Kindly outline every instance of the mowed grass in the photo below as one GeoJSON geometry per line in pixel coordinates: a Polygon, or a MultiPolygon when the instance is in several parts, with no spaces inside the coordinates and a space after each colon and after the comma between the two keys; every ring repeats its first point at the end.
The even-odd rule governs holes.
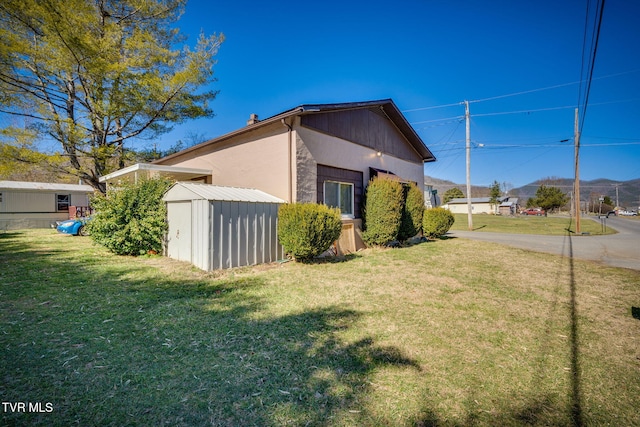
{"type": "MultiPolygon", "coordinates": [[[[572,233],[576,232],[575,222],[570,217],[554,216],[509,216],[480,214],[472,216],[473,230],[475,231],[526,234],[555,235],[561,236],[566,235],[568,230],[572,233]]],[[[587,217],[581,218],[580,232],[592,235],[603,235],[617,233],[606,222],[604,224],[587,217]]],[[[455,218],[455,222],[451,229],[454,230],[468,230],[468,216],[465,214],[454,214],[455,218]]]]}
{"type": "Polygon", "coordinates": [[[633,317],[640,305],[640,272],[462,239],[437,240],[406,248],[368,251],[333,262],[306,264],[286,263],[214,273],[201,272],[184,263],[159,257],[137,258],[114,256],[85,238],[62,236],[46,229],[0,233],[0,399],[4,402],[39,402],[52,404],[53,413],[1,413],[2,425],[94,425],[109,426],[136,425],[309,426],[637,425],[640,402],[640,320],[633,317]]]}

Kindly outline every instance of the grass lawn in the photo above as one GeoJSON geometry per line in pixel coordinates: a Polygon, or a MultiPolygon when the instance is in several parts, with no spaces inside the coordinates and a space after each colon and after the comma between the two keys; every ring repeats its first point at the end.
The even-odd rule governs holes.
{"type": "MultiPolygon", "coordinates": [[[[570,217],[536,216],[517,216],[485,215],[481,214],[472,216],[473,226],[474,231],[526,234],[555,235],[561,236],[566,234],[568,229],[575,234],[575,223],[570,217]]],[[[580,229],[581,233],[587,233],[594,235],[612,234],[616,232],[605,222],[606,228],[603,233],[603,228],[601,223],[586,217],[581,220],[581,225],[580,229]]],[[[468,218],[466,214],[454,214],[455,218],[455,222],[451,229],[454,230],[468,230],[468,218]]]]}
{"type": "Polygon", "coordinates": [[[438,240],[402,249],[367,250],[338,262],[307,264],[286,263],[207,274],[186,264],[159,257],[136,258],[115,256],[92,244],[89,238],[62,236],[48,229],[0,233],[0,401],[40,403],[43,413],[14,413],[3,403],[0,425],[101,426],[143,425],[302,426],[633,425],[637,425],[640,402],[640,321],[632,315],[640,305],[640,272],[461,239],[438,240]]]}

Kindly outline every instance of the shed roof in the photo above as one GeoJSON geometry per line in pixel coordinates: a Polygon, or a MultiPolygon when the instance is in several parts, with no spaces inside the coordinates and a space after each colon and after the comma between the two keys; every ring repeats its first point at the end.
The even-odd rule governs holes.
{"type": "Polygon", "coordinates": [[[509,197],[501,202],[500,207],[517,205],[518,203],[518,198],[509,197]]]}
{"type": "Polygon", "coordinates": [[[232,187],[222,186],[207,184],[183,182],[177,182],[164,194],[163,201],[198,200],[223,201],[269,203],[285,203],[285,201],[262,191],[256,189],[232,187]]]}
{"type": "MultiPolygon", "coordinates": [[[[487,203],[491,202],[489,197],[485,197],[475,198],[472,197],[470,201],[472,202],[470,203],[487,203]]],[[[467,203],[467,199],[465,198],[454,198],[449,201],[448,204],[465,204],[467,203]]]]}
{"type": "Polygon", "coordinates": [[[89,185],[70,184],[58,183],[27,182],[18,181],[0,181],[0,190],[5,189],[27,191],[58,191],[73,192],[92,193],[95,189],[89,185]]]}

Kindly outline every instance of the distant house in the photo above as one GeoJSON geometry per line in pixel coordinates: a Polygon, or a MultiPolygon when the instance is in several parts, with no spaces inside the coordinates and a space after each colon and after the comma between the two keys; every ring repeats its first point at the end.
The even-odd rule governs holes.
{"type": "Polygon", "coordinates": [[[48,228],[57,221],[68,219],[75,206],[85,207],[89,205],[89,197],[95,189],[88,185],[63,184],[13,181],[0,181],[0,230],[28,228],[48,228]]]}
{"type": "Polygon", "coordinates": [[[505,216],[512,215],[516,215],[519,210],[518,198],[514,197],[503,197],[498,207],[498,213],[505,216]]]}
{"type": "MultiPolygon", "coordinates": [[[[472,214],[494,214],[511,215],[517,213],[517,200],[519,199],[507,196],[498,198],[498,204],[491,204],[489,197],[471,198],[472,214]]],[[[453,213],[467,213],[468,211],[467,198],[454,198],[442,207],[450,210],[453,213]]]]}
{"type": "Polygon", "coordinates": [[[392,100],[388,100],[332,104],[305,104],[260,121],[256,115],[251,116],[245,127],[163,158],[149,165],[140,165],[118,171],[101,178],[108,186],[124,179],[134,179],[136,174],[172,175],[180,180],[260,190],[286,202],[307,202],[320,203],[341,208],[343,220],[343,231],[339,246],[346,253],[363,247],[359,231],[362,226],[362,206],[365,189],[370,179],[375,176],[415,183],[424,191],[424,163],[437,160],[404,117],[392,100]]]}

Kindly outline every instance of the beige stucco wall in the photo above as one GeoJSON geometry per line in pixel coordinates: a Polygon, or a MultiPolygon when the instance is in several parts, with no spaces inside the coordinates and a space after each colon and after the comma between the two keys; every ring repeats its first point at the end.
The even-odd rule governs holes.
{"type": "Polygon", "coordinates": [[[284,200],[289,200],[288,157],[288,129],[280,123],[275,124],[249,132],[233,139],[233,142],[216,144],[215,148],[205,147],[201,150],[195,150],[164,162],[162,164],[194,168],[207,169],[212,171],[212,184],[218,185],[258,189],[284,200]]]}

